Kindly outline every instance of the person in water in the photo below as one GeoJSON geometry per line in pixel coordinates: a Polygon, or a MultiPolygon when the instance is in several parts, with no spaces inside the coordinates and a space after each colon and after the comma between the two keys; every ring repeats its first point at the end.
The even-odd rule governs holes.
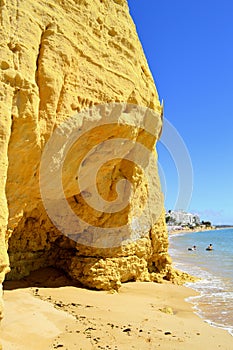
{"type": "Polygon", "coordinates": [[[208,244],[210,245],[205,249],[207,250],[209,251],[214,249],[213,248],[212,244],[208,244]]]}
{"type": "Polygon", "coordinates": [[[196,250],[196,246],[195,245],[191,248],[188,248],[189,251],[195,251],[196,250]]]}

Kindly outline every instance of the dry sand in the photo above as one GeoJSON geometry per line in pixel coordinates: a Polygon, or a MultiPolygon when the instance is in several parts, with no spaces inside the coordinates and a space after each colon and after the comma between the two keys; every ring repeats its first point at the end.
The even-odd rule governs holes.
{"type": "Polygon", "coordinates": [[[198,227],[200,228],[196,228],[188,229],[190,228],[180,229],[176,229],[168,230],[168,234],[170,235],[181,234],[187,234],[197,232],[203,232],[208,231],[215,230],[217,229],[212,227],[210,228],[202,228],[198,227]]]}
{"type": "Polygon", "coordinates": [[[4,350],[42,350],[53,349],[70,350],[109,349],[115,350],[142,349],[182,350],[213,349],[229,350],[233,348],[233,337],[224,330],[212,327],[194,314],[190,304],[183,300],[189,296],[195,295],[195,292],[185,287],[172,285],[168,283],[162,284],[135,282],[124,284],[118,293],[112,293],[84,289],[77,286],[72,286],[69,280],[58,271],[53,269],[44,269],[19,282],[6,282],[4,296],[6,313],[1,329],[1,339],[4,350]]]}

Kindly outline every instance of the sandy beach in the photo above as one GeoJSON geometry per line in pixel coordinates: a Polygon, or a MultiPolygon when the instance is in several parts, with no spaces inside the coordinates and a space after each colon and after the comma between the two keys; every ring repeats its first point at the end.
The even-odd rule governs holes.
{"type": "Polygon", "coordinates": [[[200,228],[195,228],[189,229],[191,228],[177,229],[171,229],[169,230],[168,228],[168,234],[171,235],[178,234],[182,234],[198,232],[202,232],[207,231],[215,230],[217,229],[212,227],[210,228],[202,228],[198,227],[200,228]]]}
{"type": "Polygon", "coordinates": [[[32,273],[28,278],[18,282],[6,282],[4,296],[6,312],[1,328],[1,340],[4,350],[35,350],[58,349],[70,350],[109,349],[116,350],[125,349],[154,349],[173,350],[202,349],[221,349],[228,350],[232,349],[232,336],[226,331],[212,327],[195,315],[190,304],[184,299],[192,295],[196,295],[194,291],[186,287],[173,285],[169,283],[160,284],[152,283],[132,282],[124,284],[117,293],[89,290],[74,285],[60,272],[51,268],[32,273]]]}

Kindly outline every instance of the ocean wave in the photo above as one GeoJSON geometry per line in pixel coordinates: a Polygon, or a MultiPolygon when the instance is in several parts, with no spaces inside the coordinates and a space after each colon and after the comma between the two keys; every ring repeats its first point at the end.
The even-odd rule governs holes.
{"type": "Polygon", "coordinates": [[[219,232],[212,232],[208,234],[193,234],[187,235],[183,238],[180,238],[176,235],[169,238],[170,245],[169,252],[174,261],[173,266],[178,269],[185,272],[200,278],[196,283],[185,283],[187,287],[191,288],[200,294],[185,299],[192,304],[194,312],[212,326],[224,329],[228,331],[233,337],[233,290],[232,257],[233,251],[232,230],[219,232]],[[211,241],[217,249],[207,256],[205,248],[211,241]],[[188,252],[187,248],[193,244],[197,245],[198,251],[188,252]]]}
{"type": "Polygon", "coordinates": [[[175,268],[200,278],[197,282],[189,282],[184,285],[191,288],[200,294],[196,296],[187,297],[186,301],[192,304],[194,312],[205,321],[212,326],[226,330],[233,336],[233,310],[231,306],[233,298],[233,292],[230,290],[228,290],[228,285],[220,278],[214,275],[208,271],[204,270],[198,266],[194,266],[179,262],[173,264],[175,268]]]}

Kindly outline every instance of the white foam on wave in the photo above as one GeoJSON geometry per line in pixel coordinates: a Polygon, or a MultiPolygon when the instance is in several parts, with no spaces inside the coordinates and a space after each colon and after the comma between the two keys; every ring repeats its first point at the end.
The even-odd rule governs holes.
{"type": "MultiPolygon", "coordinates": [[[[195,239],[187,237],[183,240],[178,238],[178,245],[176,239],[177,235],[169,237],[170,247],[169,252],[175,262],[173,264],[175,268],[200,278],[201,279],[194,283],[186,283],[186,285],[199,293],[199,295],[197,296],[187,298],[186,301],[190,302],[193,306],[194,312],[212,326],[227,330],[233,337],[233,294],[232,263],[232,255],[226,254],[222,251],[224,255],[224,260],[219,255],[219,260],[213,259],[214,255],[208,255],[208,260],[206,261],[207,257],[204,252],[206,243],[202,238],[198,242],[199,250],[196,252],[187,253],[187,248],[195,239]],[[228,259],[226,265],[226,257],[228,259]]],[[[224,245],[221,249],[231,249],[232,240],[224,241],[224,245]]],[[[215,241],[217,246],[220,248],[221,241],[215,241]]],[[[211,234],[211,241],[212,239],[212,232],[211,234]]]]}
{"type": "Polygon", "coordinates": [[[226,290],[226,286],[224,281],[205,270],[204,270],[197,266],[186,265],[180,262],[178,263],[173,263],[174,267],[197,277],[202,279],[195,282],[189,282],[184,285],[191,288],[199,293],[199,295],[186,298],[186,301],[192,304],[194,312],[206,322],[212,326],[226,330],[233,336],[233,325],[226,324],[229,322],[224,323],[229,313],[229,311],[221,309],[225,303],[226,307],[232,303],[233,297],[233,292],[226,290]],[[209,305],[210,315],[208,314],[201,304],[209,305]]]}

